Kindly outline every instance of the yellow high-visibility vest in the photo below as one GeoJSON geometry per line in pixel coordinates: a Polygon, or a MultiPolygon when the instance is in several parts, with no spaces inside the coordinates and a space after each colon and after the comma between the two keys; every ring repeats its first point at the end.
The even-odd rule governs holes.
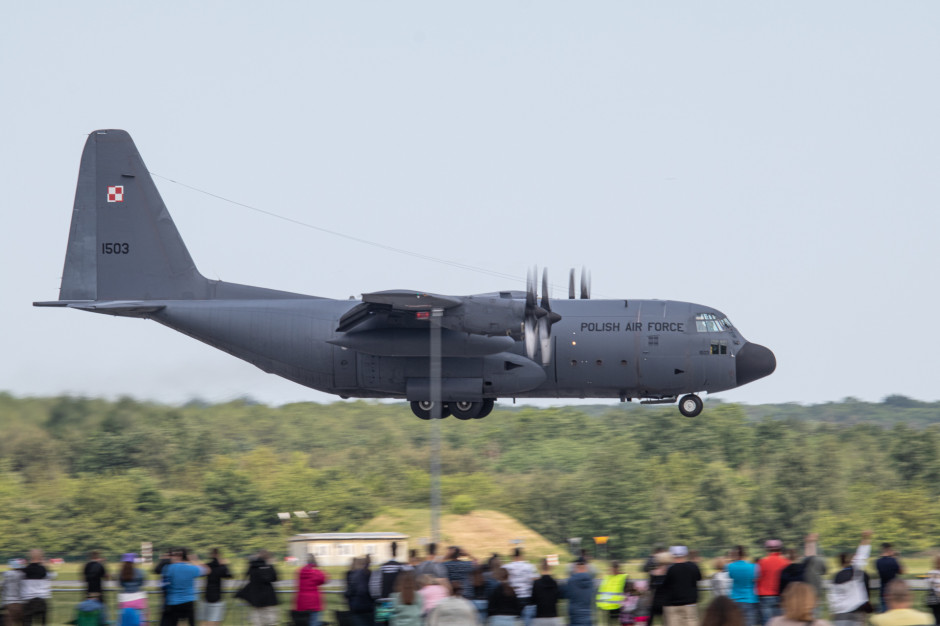
{"type": "Polygon", "coordinates": [[[598,590],[596,602],[596,606],[602,610],[608,611],[620,608],[625,596],[623,592],[627,577],[627,574],[618,574],[605,577],[598,590]]]}

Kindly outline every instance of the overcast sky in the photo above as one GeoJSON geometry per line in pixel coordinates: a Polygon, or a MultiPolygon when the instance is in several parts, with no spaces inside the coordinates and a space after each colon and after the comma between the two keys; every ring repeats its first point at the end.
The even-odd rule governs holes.
{"type": "Polygon", "coordinates": [[[102,127],[130,131],[152,173],[299,221],[374,242],[511,276],[517,281],[428,261],[303,228],[156,178],[156,182],[200,271],[212,278],[339,298],[394,287],[456,295],[522,287],[528,265],[548,266],[562,298],[568,267],[586,265],[593,272],[594,297],[675,299],[706,304],[725,312],[746,338],[772,348],[779,362],[775,375],[717,396],[727,401],[817,403],[852,396],[874,401],[894,393],[937,401],[940,297],[936,279],[940,186],[940,4],[933,2],[80,2],[7,2],[0,46],[0,109],[6,133],[0,147],[3,291],[0,389],[19,395],[75,394],[182,402],[194,397],[217,401],[248,395],[268,403],[332,401],[151,322],[30,306],[32,301],[57,299],[79,160],[87,133],[102,127]]]}

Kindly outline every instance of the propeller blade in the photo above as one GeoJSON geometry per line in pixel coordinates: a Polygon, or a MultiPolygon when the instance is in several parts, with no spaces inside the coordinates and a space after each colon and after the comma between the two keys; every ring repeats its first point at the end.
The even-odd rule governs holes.
{"type": "Polygon", "coordinates": [[[575,299],[575,268],[571,268],[569,273],[568,294],[568,299],[575,299]]]}
{"type": "Polygon", "coordinates": [[[536,306],[536,292],[537,268],[534,267],[527,270],[526,285],[526,309],[528,310],[536,306]]]}
{"type": "Polygon", "coordinates": [[[539,320],[538,327],[539,340],[541,353],[541,359],[543,366],[548,366],[551,360],[552,350],[551,332],[550,328],[551,324],[550,317],[544,317],[539,320]]]}
{"type": "Polygon", "coordinates": [[[542,292],[541,307],[547,311],[547,312],[551,312],[551,309],[549,299],[549,285],[548,281],[547,268],[544,267],[542,277],[542,292]]]}
{"type": "Polygon", "coordinates": [[[527,315],[524,322],[524,339],[527,357],[533,360],[535,359],[538,338],[535,318],[527,315]]]}
{"type": "Polygon", "coordinates": [[[580,299],[590,299],[590,278],[586,268],[582,265],[581,278],[581,282],[580,299]]]}

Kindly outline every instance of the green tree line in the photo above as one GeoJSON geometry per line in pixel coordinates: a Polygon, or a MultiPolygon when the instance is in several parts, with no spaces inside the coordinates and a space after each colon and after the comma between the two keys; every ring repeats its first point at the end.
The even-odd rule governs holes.
{"type": "MultiPolygon", "coordinates": [[[[640,557],[655,543],[684,543],[709,555],[737,543],[754,545],[773,536],[794,544],[808,531],[817,531],[828,551],[851,548],[865,527],[910,553],[940,544],[940,406],[893,395],[880,404],[852,400],[815,406],[710,404],[698,419],[682,418],[674,407],[596,406],[551,408],[501,407],[486,419],[463,422],[451,418],[442,422],[443,500],[456,512],[492,508],[509,514],[561,545],[570,537],[610,536],[611,557],[640,557]]],[[[36,545],[51,553],[78,554],[95,547],[114,554],[137,549],[141,541],[203,549],[218,545],[237,555],[262,547],[281,551],[288,532],[352,531],[387,507],[426,507],[429,497],[429,422],[414,419],[406,405],[355,401],[324,405],[309,403],[270,407],[248,401],[175,407],[123,399],[116,401],[70,397],[20,398],[0,393],[0,554],[17,555],[36,545]],[[277,512],[318,509],[320,515],[282,528],[277,512]]]]}

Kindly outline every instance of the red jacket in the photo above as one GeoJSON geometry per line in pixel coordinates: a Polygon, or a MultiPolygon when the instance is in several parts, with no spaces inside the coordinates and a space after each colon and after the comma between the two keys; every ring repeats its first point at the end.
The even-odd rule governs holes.
{"type": "Polygon", "coordinates": [[[772,553],[758,561],[759,571],[759,578],[757,582],[756,590],[758,596],[775,596],[779,595],[780,580],[782,570],[791,563],[790,561],[778,553],[772,553]]]}
{"type": "Polygon", "coordinates": [[[297,589],[295,596],[295,607],[297,611],[322,611],[322,601],[319,586],[323,584],[328,580],[328,576],[322,571],[310,565],[307,565],[298,570],[297,589]]]}

